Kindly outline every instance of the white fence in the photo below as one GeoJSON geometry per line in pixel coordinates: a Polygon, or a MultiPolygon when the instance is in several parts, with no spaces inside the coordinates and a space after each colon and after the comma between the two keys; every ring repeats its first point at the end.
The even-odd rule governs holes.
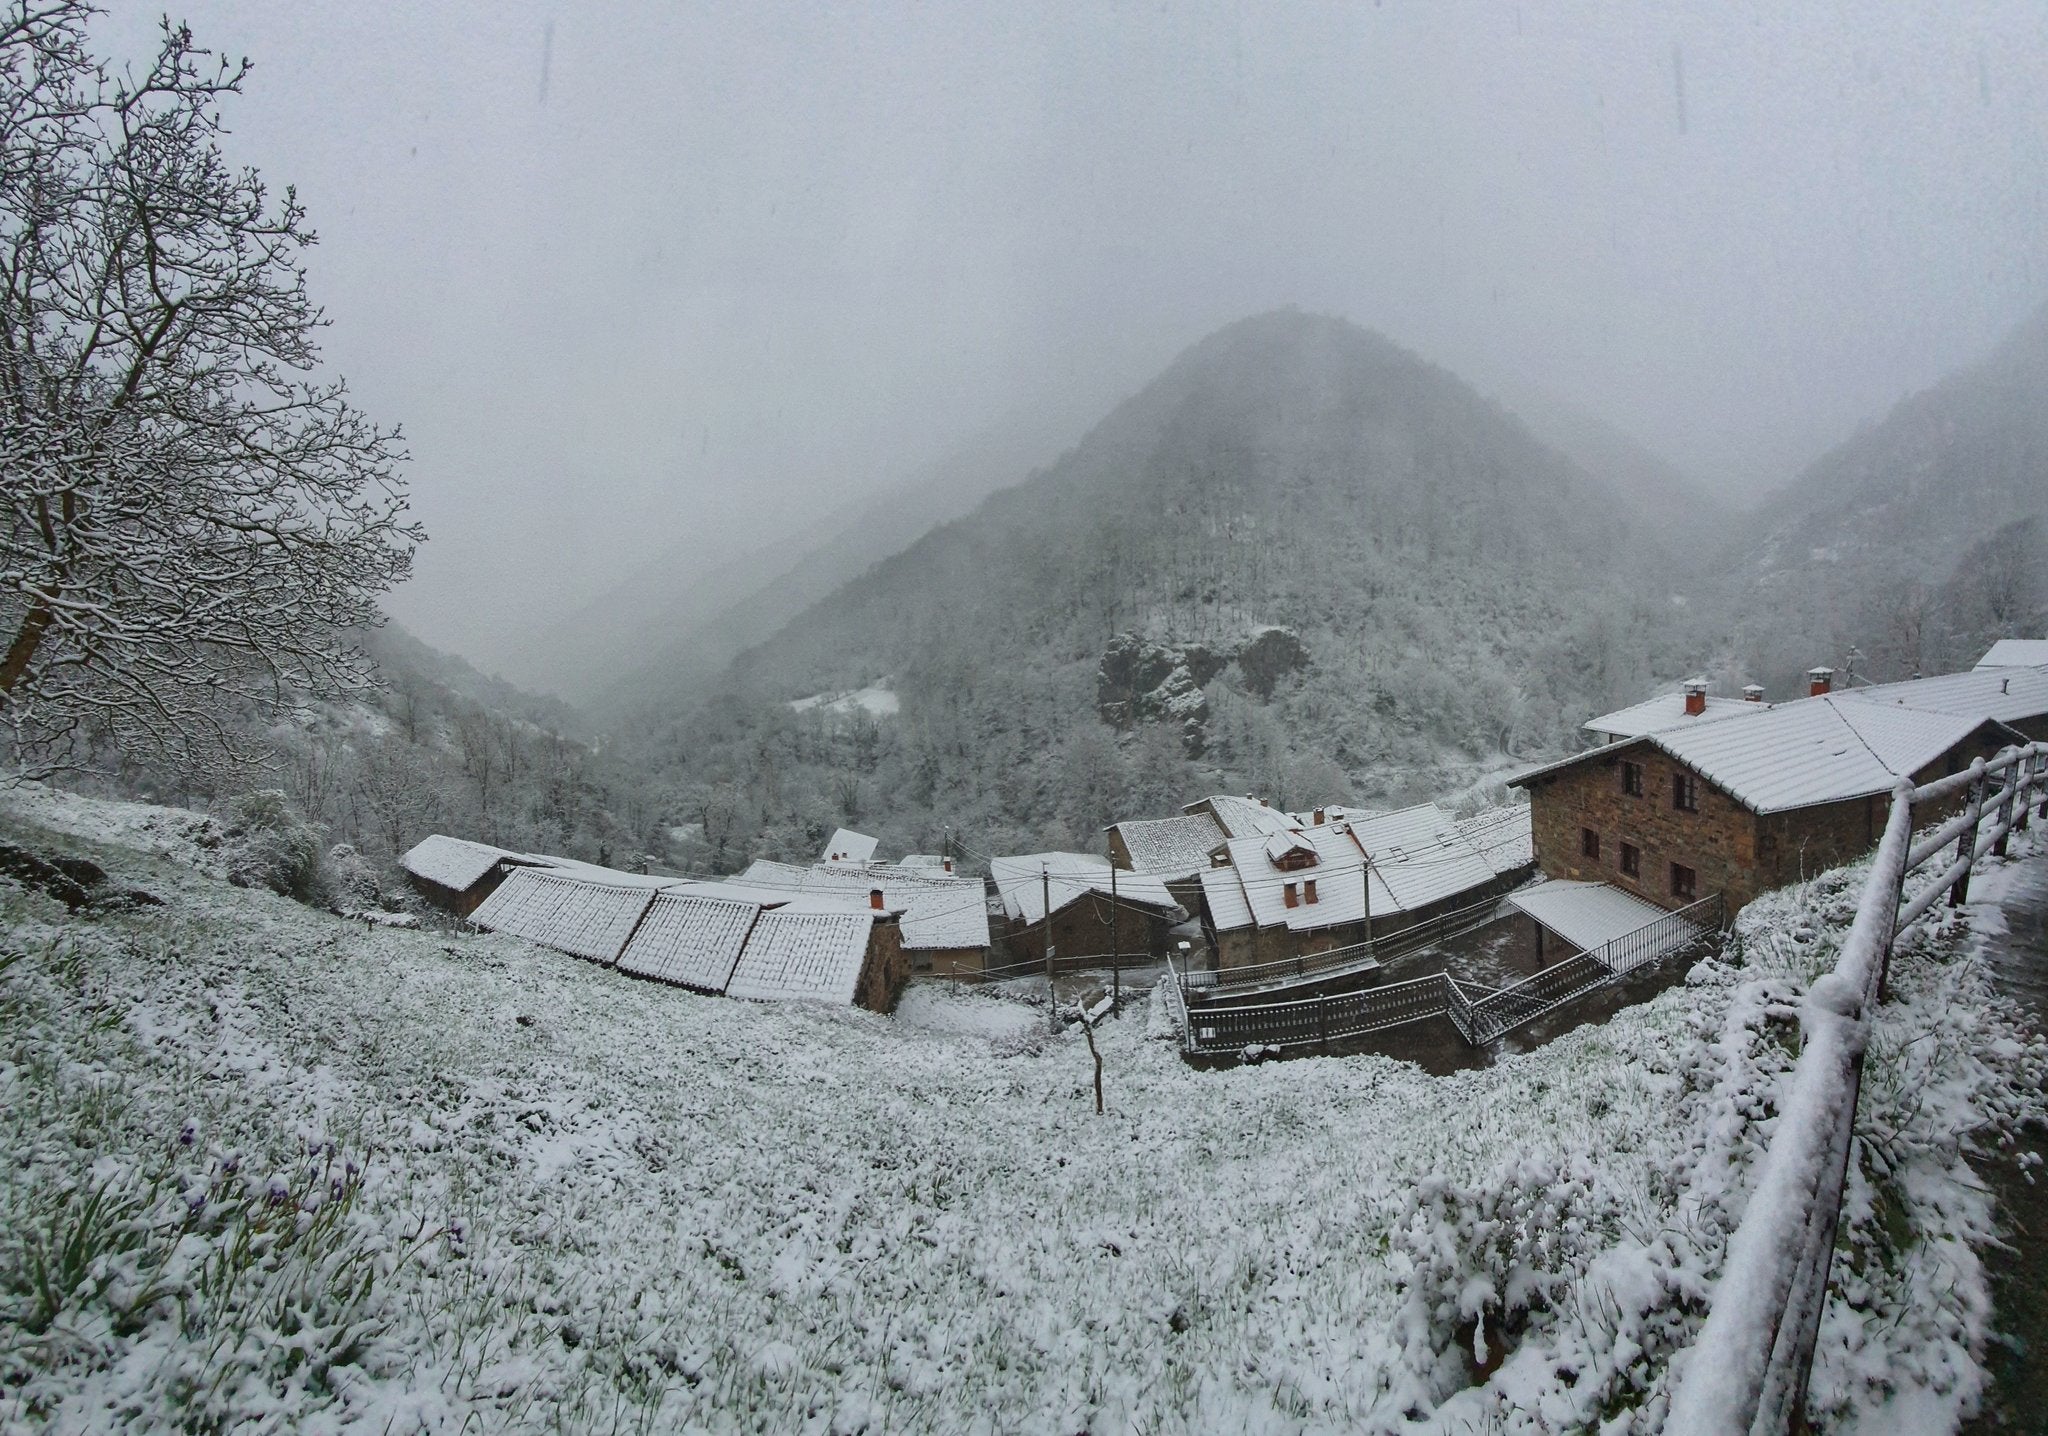
{"type": "Polygon", "coordinates": [[[1901,780],[1854,921],[1834,970],[1813,985],[1800,1009],[1803,1045],[1757,1185],[1734,1237],[1702,1329],[1687,1359],[1664,1429],[1685,1436],[1770,1436],[1803,1428],[1808,1377],[1825,1298],[1873,1005],[1883,1000],[1887,966],[1896,938],[1946,893],[1953,906],[1965,901],[1973,864],[1987,852],[2003,853],[2008,833],[2027,824],[2029,804],[2041,790],[2048,747],[2032,743],[1973,763],[1968,771],[1917,788],[1901,780]],[[1914,813],[1968,794],[1962,812],[1915,840],[1914,813]],[[1934,882],[1909,902],[1902,898],[1907,876],[1949,849],[1955,850],[1934,882]]]}

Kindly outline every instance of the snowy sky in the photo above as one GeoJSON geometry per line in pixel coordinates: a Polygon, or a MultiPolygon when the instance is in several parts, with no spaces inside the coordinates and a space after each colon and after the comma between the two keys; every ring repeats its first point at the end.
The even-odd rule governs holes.
{"type": "MultiPolygon", "coordinates": [[[[528,620],[589,597],[668,546],[722,556],[895,477],[1017,410],[1108,406],[1213,327],[1289,302],[1356,318],[1481,383],[1534,382],[1624,428],[1736,495],[1774,484],[1903,393],[1972,358],[2048,295],[2048,9],[2035,0],[1666,0],[1662,3],[1357,0],[1346,4],[686,3],[193,0],[181,9],[202,42],[257,61],[246,97],[231,106],[237,158],[299,188],[322,235],[311,282],[334,321],[326,352],[374,415],[406,424],[418,510],[434,537],[393,610],[426,638],[491,664],[528,620]]],[[[105,40],[124,55],[146,48],[155,8],[114,1],[105,40]]]]}

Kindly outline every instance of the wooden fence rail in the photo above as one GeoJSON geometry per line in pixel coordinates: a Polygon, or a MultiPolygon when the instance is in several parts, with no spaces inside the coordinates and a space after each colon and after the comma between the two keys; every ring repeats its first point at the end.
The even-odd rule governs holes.
{"type": "Polygon", "coordinates": [[[1813,1353],[1825,1300],[1873,1006],[1883,1000],[1886,972],[1896,939],[1946,893],[1951,905],[1966,901],[1971,870],[1986,852],[2001,851],[2010,832],[2025,826],[2031,805],[2041,797],[2047,746],[2031,743],[1973,763],[1967,771],[1917,788],[1901,779],[1854,919],[1834,970],[1814,983],[1801,1006],[1802,1047],[1757,1182],[1711,1298],[1709,1314],[1684,1362],[1664,1429],[1687,1436],[1774,1436],[1802,1429],[1813,1353]],[[1914,813],[1967,794],[1962,812],[1914,841],[1914,813]],[[1937,859],[1952,841],[1956,851],[1932,882],[1907,902],[1903,888],[1910,873],[1937,859]]]}

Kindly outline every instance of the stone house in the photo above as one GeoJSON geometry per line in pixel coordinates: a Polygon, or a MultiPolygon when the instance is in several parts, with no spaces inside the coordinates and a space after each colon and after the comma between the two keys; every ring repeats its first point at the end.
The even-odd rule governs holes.
{"type": "Polygon", "coordinates": [[[1010,966],[1042,964],[1049,931],[1056,966],[1109,966],[1112,955],[1131,961],[1157,959],[1172,950],[1172,928],[1188,917],[1161,879],[1115,868],[1105,857],[1073,853],[1051,852],[994,858],[990,870],[1006,917],[1002,944],[1010,966]]]}

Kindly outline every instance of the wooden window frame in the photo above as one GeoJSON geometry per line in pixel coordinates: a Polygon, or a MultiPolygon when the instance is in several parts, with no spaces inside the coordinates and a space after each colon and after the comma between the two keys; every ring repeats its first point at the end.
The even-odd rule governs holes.
{"type": "Polygon", "coordinates": [[[1625,876],[1639,879],[1641,875],[1641,851],[1636,845],[1623,841],[1619,846],[1618,863],[1620,872],[1625,876]]]}
{"type": "Polygon", "coordinates": [[[1698,878],[1696,869],[1674,861],[1670,865],[1670,884],[1672,897],[1691,901],[1697,900],[1698,878]],[[1679,874],[1685,874],[1683,882],[1679,874]]]}
{"type": "Polygon", "coordinates": [[[1682,769],[1672,773],[1672,806],[1675,811],[1699,812],[1697,777],[1693,774],[1682,769]]]}
{"type": "Polygon", "coordinates": [[[1601,856],[1600,834],[1596,830],[1581,826],[1581,857],[1597,863],[1601,856]]]}
{"type": "Polygon", "coordinates": [[[1644,768],[1642,764],[1625,760],[1621,763],[1622,773],[1622,790],[1624,795],[1639,798],[1645,795],[1644,768]]]}

